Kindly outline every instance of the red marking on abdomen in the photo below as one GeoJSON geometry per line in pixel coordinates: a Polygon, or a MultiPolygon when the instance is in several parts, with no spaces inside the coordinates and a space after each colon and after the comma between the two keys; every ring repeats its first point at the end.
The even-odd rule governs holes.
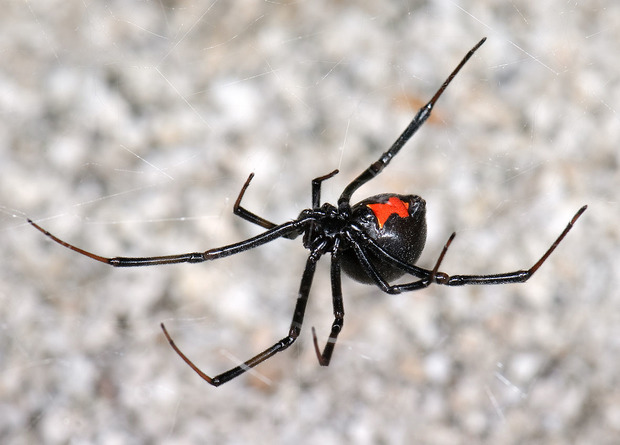
{"type": "Polygon", "coordinates": [[[386,221],[392,214],[396,214],[400,217],[405,218],[409,216],[408,208],[410,203],[405,202],[394,196],[389,198],[388,203],[383,203],[367,204],[367,205],[375,215],[377,219],[380,228],[382,228],[386,221]]]}

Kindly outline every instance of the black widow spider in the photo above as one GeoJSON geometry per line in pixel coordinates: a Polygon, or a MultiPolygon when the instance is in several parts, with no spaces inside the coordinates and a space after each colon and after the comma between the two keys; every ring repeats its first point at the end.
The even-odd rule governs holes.
{"type": "Polygon", "coordinates": [[[427,104],[419,110],[409,125],[389,149],[346,187],[340,196],[337,207],[328,203],[320,204],[321,183],[337,174],[337,170],[312,180],[312,208],[301,211],[297,219],[277,225],[241,207],[241,201],[253,177],[249,175],[234,205],[234,214],[267,230],[261,234],[240,242],[202,252],[152,257],[103,257],[74,246],[58,238],[28,218],[30,224],[57,243],[95,260],[117,267],[149,266],[180,263],[198,263],[230,256],[262,245],[282,237],[292,239],[303,234],[303,245],[310,251],[302,277],[291,326],[287,335],[273,345],[244,363],[214,377],[210,377],[200,370],[175,344],[162,323],[161,327],[172,348],[195,372],[211,385],[218,386],[235,378],[293,344],[299,335],[317,262],[322,255],[331,253],[331,282],[334,319],[329,337],[321,353],[314,328],[312,328],[314,347],[321,366],[329,365],[337,338],[343,326],[344,312],[341,288],[341,270],[356,280],[378,286],[384,293],[393,294],[422,289],[433,283],[451,286],[471,284],[483,285],[525,282],[537,271],[567,234],[588,206],[583,206],[573,217],[564,230],[537,262],[530,269],[490,275],[450,275],[439,271],[440,264],[455,234],[448,239],[432,270],[414,266],[423,249],[426,238],[425,202],[421,197],[413,195],[382,194],[370,197],[352,206],[349,201],[355,191],[380,173],[431,114],[433,106],[459,71],[486,39],[482,39],[469,51],[427,104]],[[392,285],[388,283],[406,274],[416,276],[416,281],[392,285]]]}

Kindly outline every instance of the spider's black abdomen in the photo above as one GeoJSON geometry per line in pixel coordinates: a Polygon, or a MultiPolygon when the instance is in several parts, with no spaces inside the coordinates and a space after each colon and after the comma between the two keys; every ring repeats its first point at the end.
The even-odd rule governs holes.
{"type": "MultiPolygon", "coordinates": [[[[379,194],[363,200],[352,207],[350,221],[354,225],[381,247],[399,259],[409,264],[414,264],[418,259],[425,245],[426,237],[425,202],[421,197],[413,195],[379,194]]],[[[347,249],[342,254],[341,262],[343,271],[354,279],[363,283],[374,283],[361,265],[353,249],[347,249]]],[[[378,259],[370,248],[365,248],[366,255],[384,280],[389,281],[399,278],[404,273],[401,269],[386,261],[378,259]]]]}

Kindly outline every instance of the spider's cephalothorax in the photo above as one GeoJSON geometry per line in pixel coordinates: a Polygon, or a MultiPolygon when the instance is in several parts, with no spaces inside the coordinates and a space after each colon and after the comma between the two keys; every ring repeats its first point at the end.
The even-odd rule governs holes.
{"type": "Polygon", "coordinates": [[[339,198],[337,206],[320,203],[321,182],[335,175],[337,170],[312,181],[312,207],[301,212],[297,219],[281,224],[275,224],[243,208],[240,204],[254,174],[249,175],[234,205],[234,213],[246,220],[267,229],[261,234],[237,243],[201,252],[152,257],[103,257],[63,241],[29,219],[30,224],[56,242],[87,257],[117,267],[149,266],[165,264],[205,262],[232,255],[260,246],[279,238],[294,239],[303,233],[303,244],[310,252],[302,276],[291,325],[286,336],[256,356],[221,374],[211,377],[200,370],[174,343],[163,324],[161,328],[173,349],[191,368],[210,384],[218,386],[240,375],[291,345],[300,334],[312,281],[319,258],[326,253],[331,256],[331,284],[334,319],[328,341],[321,353],[313,327],[314,346],[320,365],[329,365],[337,338],[343,326],[344,310],[341,286],[341,270],[358,281],[375,285],[385,292],[391,294],[422,289],[433,283],[451,286],[470,284],[497,284],[525,282],[536,272],[567,234],[586,208],[582,207],[573,217],[563,231],[537,262],[530,269],[496,274],[474,275],[449,275],[438,270],[454,235],[449,238],[431,270],[414,265],[423,250],[426,238],[425,202],[421,197],[410,195],[386,194],[376,195],[351,206],[350,201],[354,192],[381,172],[430,115],[435,103],[459,71],[483,43],[483,39],[469,51],[426,105],[421,108],[393,145],[346,187],[339,198]],[[414,277],[414,281],[395,284],[389,282],[406,274],[414,277]]]}

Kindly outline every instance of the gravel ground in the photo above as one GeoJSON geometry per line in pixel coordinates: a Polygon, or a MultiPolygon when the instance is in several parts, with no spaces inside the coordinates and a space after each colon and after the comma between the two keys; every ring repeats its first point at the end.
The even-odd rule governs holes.
{"type": "Polygon", "coordinates": [[[620,433],[620,395],[617,366],[620,361],[619,187],[620,3],[610,0],[583,2],[401,1],[209,2],[173,1],[85,1],[5,2],[0,20],[0,248],[0,442],[10,444],[197,444],[478,444],[616,444],[620,433]],[[27,225],[28,216],[63,238],[102,255],[157,255],[197,251],[241,240],[261,231],[230,212],[238,192],[250,171],[256,174],[243,205],[276,223],[291,219],[310,204],[310,180],[339,167],[341,174],[325,183],[322,198],[333,203],[345,185],[388,147],[467,51],[484,35],[489,39],[446,91],[428,123],[383,174],[354,196],[358,199],[380,192],[417,193],[428,201],[429,237],[420,264],[430,268],[451,231],[458,234],[441,268],[449,273],[492,273],[530,267],[584,203],[590,207],[554,254],[527,284],[486,287],[440,288],[392,297],[344,278],[346,321],[330,367],[320,368],[312,351],[312,325],[324,341],[332,321],[328,260],[318,267],[302,335],[294,347],[217,390],[205,383],[173,353],[158,327],[163,320],[180,347],[208,374],[217,374],[263,349],[286,334],[306,256],[300,241],[279,240],[261,248],[209,264],[115,270],[59,247],[27,225]]]}

